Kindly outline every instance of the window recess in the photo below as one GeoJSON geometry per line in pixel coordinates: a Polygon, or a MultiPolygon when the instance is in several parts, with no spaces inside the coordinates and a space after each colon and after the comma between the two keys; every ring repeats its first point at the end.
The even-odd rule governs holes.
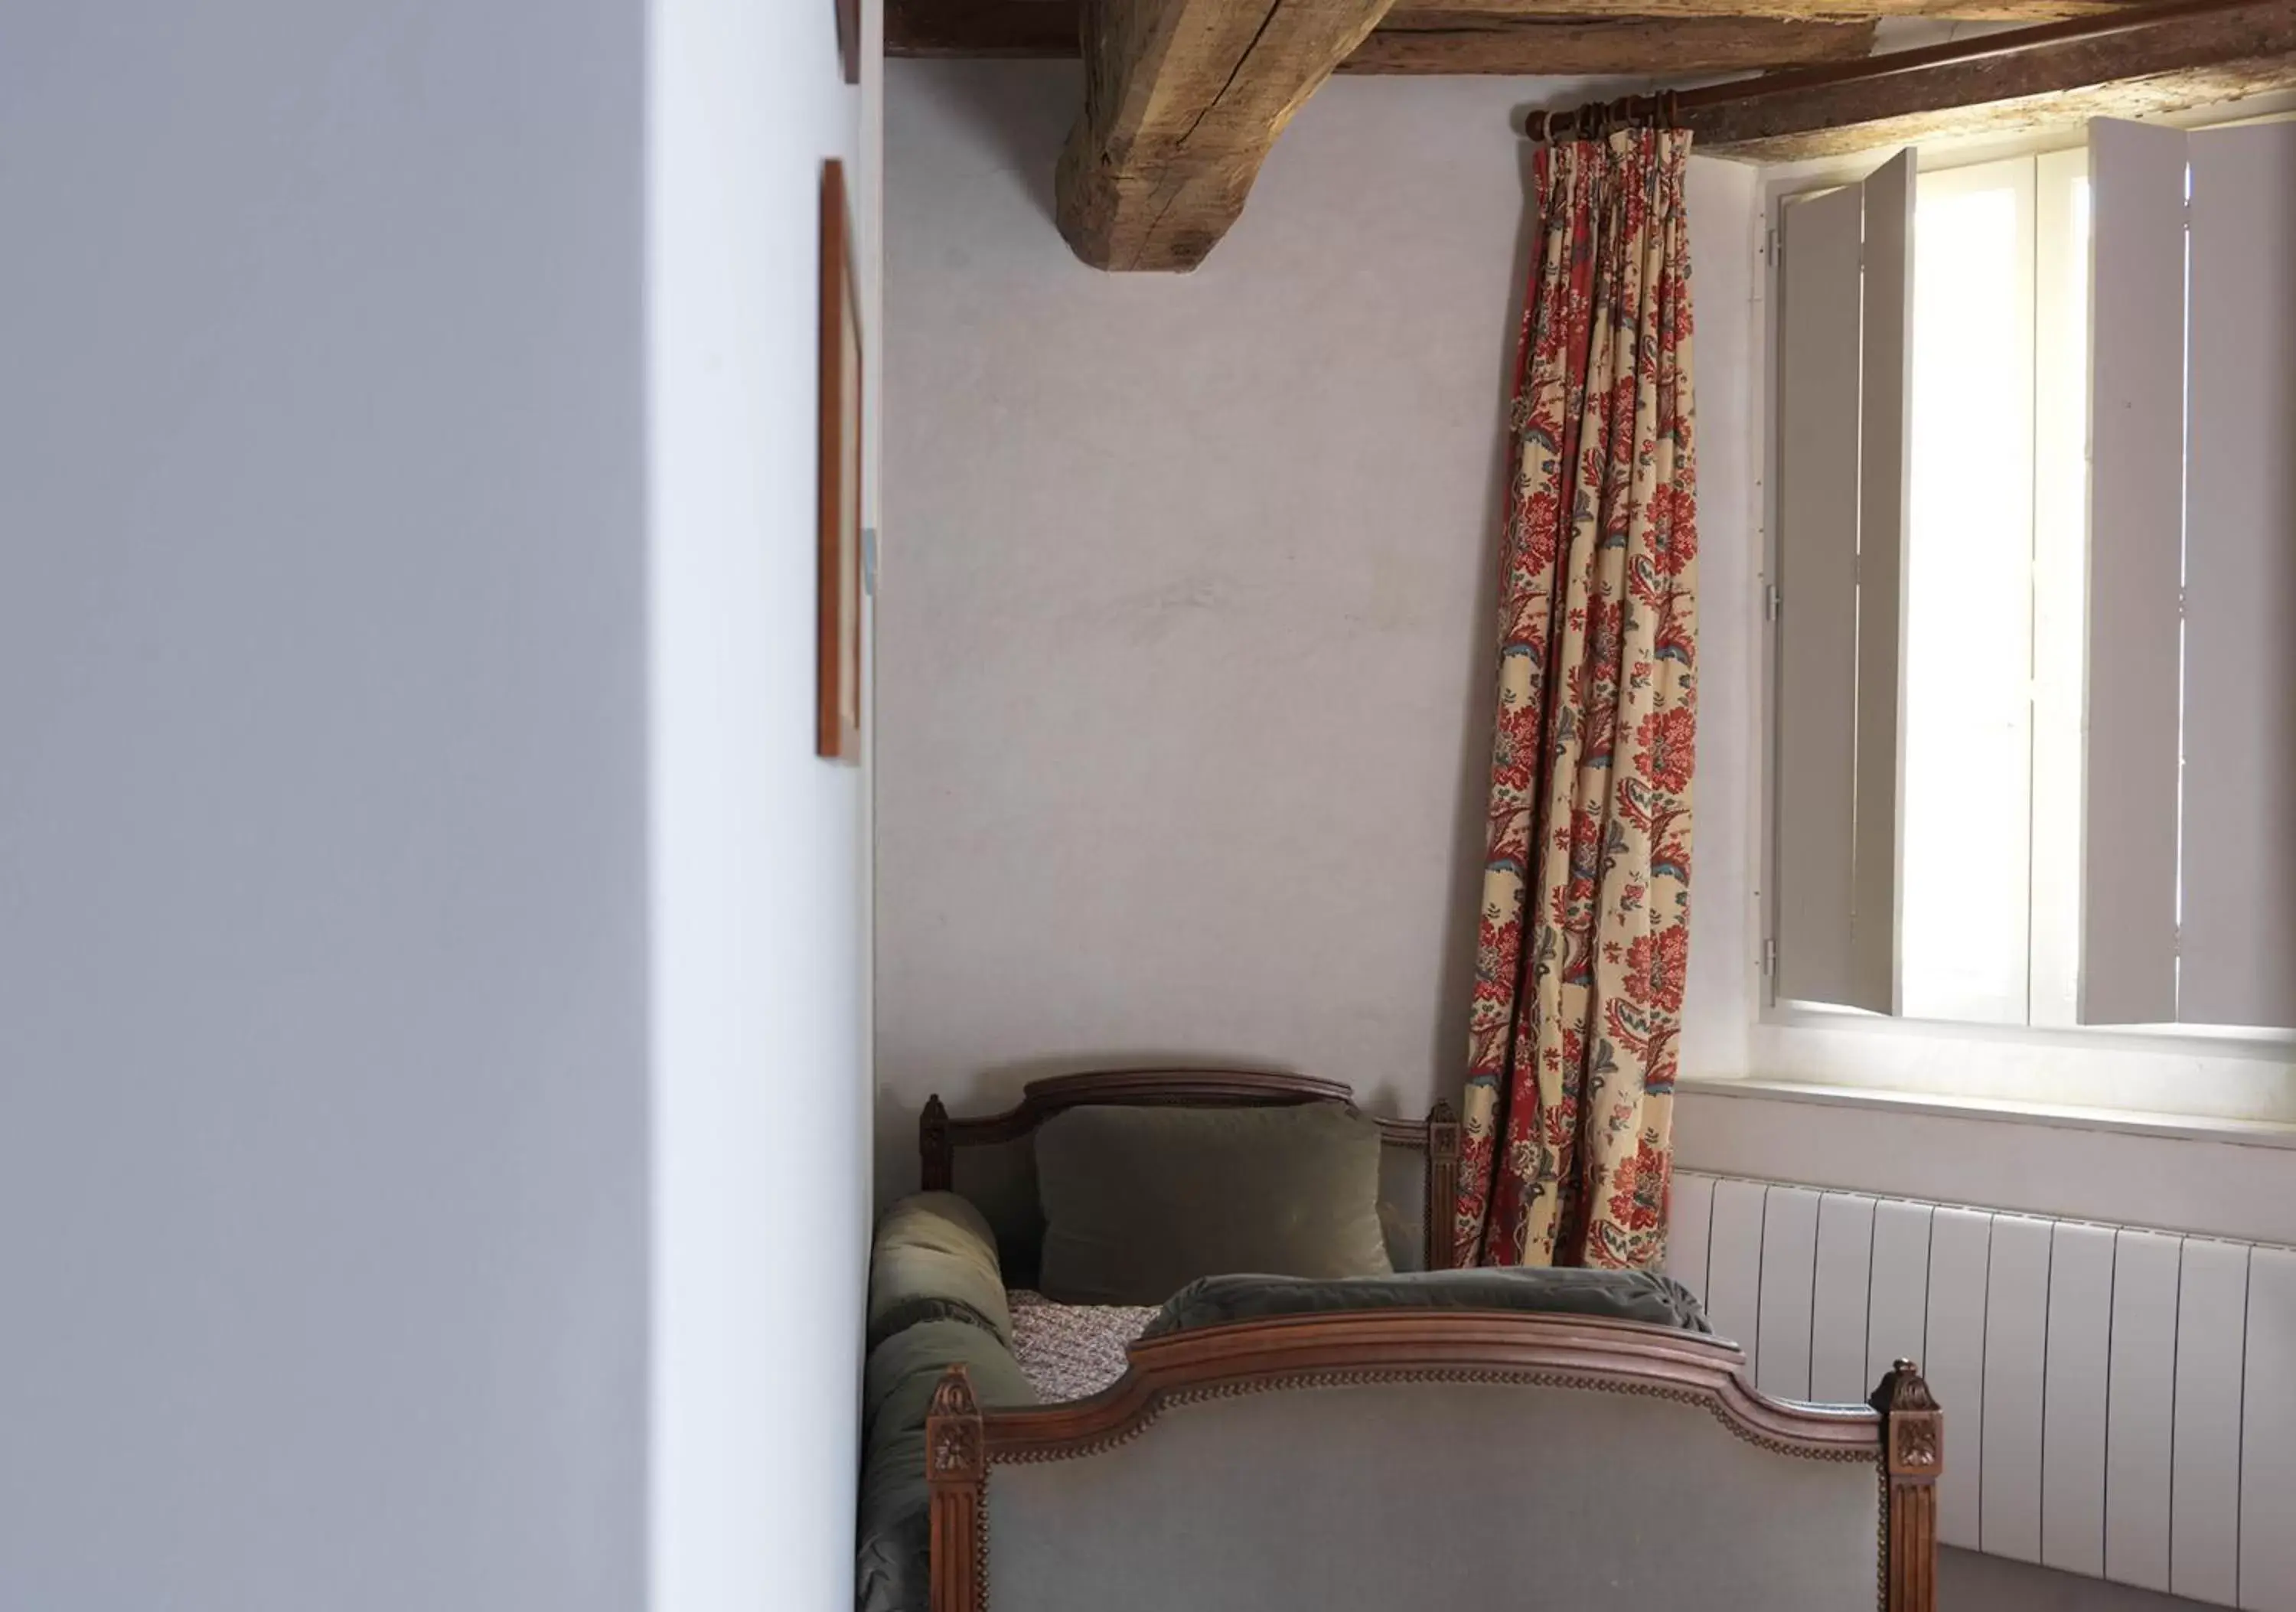
{"type": "Polygon", "coordinates": [[[2099,120],[2083,149],[1919,174],[1908,151],[1856,184],[1790,198],[1780,208],[1776,321],[1776,508],[1771,984],[1775,999],[1916,1018],[2020,1025],[2296,1026],[2296,301],[2284,290],[2296,251],[2296,122],[2261,122],[2194,132],[2099,120]]]}

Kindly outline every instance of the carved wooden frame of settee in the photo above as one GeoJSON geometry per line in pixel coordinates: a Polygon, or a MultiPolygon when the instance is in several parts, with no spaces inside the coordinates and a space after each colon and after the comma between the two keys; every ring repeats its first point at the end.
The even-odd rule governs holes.
{"type": "Polygon", "coordinates": [[[1639,1322],[1548,1314],[1392,1310],[1286,1317],[1172,1333],[1133,1344],[1128,1372],[1111,1388],[1090,1399],[1036,1408],[983,1410],[964,1366],[951,1366],[937,1387],[927,1424],[931,1612],[987,1612],[988,1472],[992,1464],[1086,1455],[1146,1433],[1167,1406],[1241,1393],[1382,1381],[1484,1382],[1652,1395],[1705,1408],[1734,1435],[1784,1455],[1871,1463],[1886,1486],[1876,1580],[1880,1612],[1935,1612],[1936,1482],[1942,1469],[1942,1415],[1913,1363],[1898,1361],[1866,1407],[1804,1405],[1769,1399],[1747,1385],[1742,1351],[1726,1342],[1639,1322]]]}
{"type": "MultiPolygon", "coordinates": [[[[1285,1316],[1184,1330],[1134,1342],[1125,1375],[1092,1399],[1021,1409],[982,1409],[963,1365],[951,1365],[937,1386],[926,1427],[931,1545],[931,1612],[987,1612],[988,1476],[991,1465],[1086,1455],[1147,1434],[1166,1407],[1242,1394],[1337,1384],[1432,1382],[1495,1383],[1653,1396],[1703,1408],[1734,1435],[1784,1456],[1870,1463],[1884,1489],[1876,1580],[1879,1612],[1935,1612],[1936,1483],[1943,1469],[1942,1413],[1913,1361],[1898,1360],[1865,1406],[1812,1405],[1771,1399],[1751,1385],[1742,1351],[1725,1340],[1634,1321],[1562,1314],[1398,1309],[1285,1316]]],[[[948,1190],[955,1147],[1019,1139],[1053,1114],[1086,1103],[1234,1106],[1353,1100],[1346,1085],[1298,1075],[1251,1072],[1130,1070],[1063,1076],[1031,1083],[1014,1109],[980,1120],[951,1120],[937,1096],[928,1102],[919,1129],[925,1188],[948,1190]]],[[[1448,1268],[1458,1126],[1447,1105],[1439,1103],[1426,1122],[1379,1120],[1386,1141],[1427,1152],[1429,1268],[1448,1268]]]]}

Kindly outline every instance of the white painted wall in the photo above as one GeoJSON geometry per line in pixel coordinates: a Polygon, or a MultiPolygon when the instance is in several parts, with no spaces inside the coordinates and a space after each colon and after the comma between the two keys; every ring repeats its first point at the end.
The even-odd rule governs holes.
{"type": "Polygon", "coordinates": [[[652,1605],[681,1612],[850,1606],[862,1306],[870,1213],[863,775],[814,760],[818,195],[823,157],[858,158],[858,104],[835,72],[832,6],[735,0],[652,0],[648,254],[652,794],[653,1050],[656,1063],[652,1605]]]}
{"type": "Polygon", "coordinates": [[[1948,1103],[1830,1095],[1830,1089],[1718,1082],[1680,1090],[1677,1106],[1677,1163],[1682,1168],[2058,1216],[2272,1242],[2296,1243],[2296,1152],[2283,1136],[2146,1134],[2120,1115],[1958,1112],[1948,1103]]]}
{"type": "MultiPolygon", "coordinates": [[[[1340,79],[1320,91],[1279,141],[1238,226],[1193,276],[1105,276],[1076,261],[1050,223],[1049,177],[1080,91],[1073,64],[949,64],[892,63],[888,103],[888,454],[879,811],[881,1154],[889,1190],[912,1180],[914,1108],[931,1090],[975,1112],[1061,1064],[1164,1057],[1280,1063],[1347,1080],[1382,1108],[1418,1113],[1459,1079],[1481,849],[1504,419],[1525,210],[1516,108],[1585,94],[1568,81],[1340,79]]],[[[1700,161],[1692,180],[1700,365],[1729,375],[1748,362],[1753,207],[1750,173],[1700,161]]],[[[1693,1003],[1743,995],[1745,757],[1708,756],[1694,923],[1723,923],[1693,948],[1693,1003]]],[[[1709,596],[1751,596],[1747,429],[1734,388],[1702,389],[1702,473],[1709,596]]],[[[1743,726],[1751,630],[1727,608],[1709,611],[1702,689],[1710,721],[1743,726]]],[[[1693,1008],[1693,1067],[1742,1060],[1743,1025],[1693,1008]]]]}
{"type": "Polygon", "coordinates": [[[21,0],[0,23],[0,962],[1,1606],[94,1612],[528,1608],[623,1612],[644,1596],[647,1086],[642,13],[629,0],[512,0],[81,4],[21,0]]]}
{"type": "Polygon", "coordinates": [[[863,98],[837,79],[829,8],[696,0],[244,0],[98,7],[27,0],[0,23],[0,1606],[87,1612],[848,1606],[860,1295],[867,1224],[864,777],[811,759],[816,218],[820,158],[858,153],[863,98]]]}

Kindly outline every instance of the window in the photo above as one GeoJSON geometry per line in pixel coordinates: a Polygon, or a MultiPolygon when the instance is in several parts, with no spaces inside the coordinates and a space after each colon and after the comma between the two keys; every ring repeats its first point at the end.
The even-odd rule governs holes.
{"type": "Polygon", "coordinates": [[[1859,182],[1789,197],[1779,210],[1771,966],[1775,998],[1923,1019],[2051,1027],[2107,1024],[2296,1026],[2296,312],[2284,289],[2296,236],[2296,122],[2197,132],[2100,122],[2087,148],[1921,173],[1907,152],[1859,182]]]}

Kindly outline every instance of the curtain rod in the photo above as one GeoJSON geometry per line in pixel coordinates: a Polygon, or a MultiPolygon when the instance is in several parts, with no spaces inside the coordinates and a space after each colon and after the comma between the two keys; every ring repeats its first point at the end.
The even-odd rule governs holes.
{"type": "Polygon", "coordinates": [[[1659,121],[1672,125],[1684,114],[1776,96],[1885,79],[1942,66],[1963,65],[2057,45],[2093,42],[2161,25],[2253,8],[2258,0],[2170,0],[2168,4],[2132,5],[2112,12],[1841,62],[1755,75],[1686,90],[1585,104],[1564,111],[1534,115],[1526,122],[1525,136],[1536,140],[1588,134],[1600,128],[1659,121]]]}

